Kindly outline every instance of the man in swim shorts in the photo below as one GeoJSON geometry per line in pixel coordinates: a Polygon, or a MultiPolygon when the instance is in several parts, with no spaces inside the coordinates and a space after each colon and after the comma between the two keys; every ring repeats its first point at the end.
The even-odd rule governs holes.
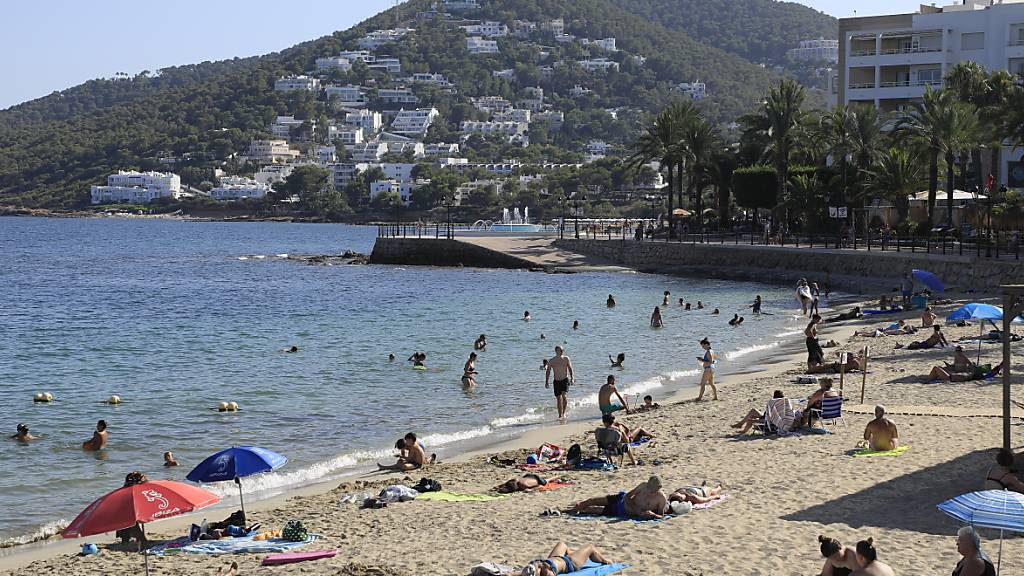
{"type": "Polygon", "coordinates": [[[608,375],[606,383],[599,389],[599,406],[602,414],[611,414],[617,411],[624,410],[628,413],[627,403],[618,391],[615,385],[615,377],[612,375],[608,375]],[[612,394],[618,399],[618,403],[612,403],[612,394]]]}
{"type": "Polygon", "coordinates": [[[564,421],[567,405],[567,392],[574,379],[573,369],[570,358],[564,354],[561,346],[555,346],[555,356],[548,360],[547,367],[545,371],[545,388],[549,388],[553,378],[554,392],[559,419],[564,421]]]}
{"type": "Polygon", "coordinates": [[[628,493],[624,492],[589,499],[580,502],[564,512],[570,514],[600,515],[611,518],[627,518],[643,520],[660,519],[668,508],[668,499],[662,491],[662,485],[660,479],[656,476],[651,476],[646,482],[642,483],[628,493]]]}
{"type": "Polygon", "coordinates": [[[383,465],[378,463],[378,471],[409,471],[421,468],[426,462],[426,455],[415,434],[411,432],[406,434],[403,440],[405,451],[405,455],[399,457],[396,463],[392,465],[383,465]]]}

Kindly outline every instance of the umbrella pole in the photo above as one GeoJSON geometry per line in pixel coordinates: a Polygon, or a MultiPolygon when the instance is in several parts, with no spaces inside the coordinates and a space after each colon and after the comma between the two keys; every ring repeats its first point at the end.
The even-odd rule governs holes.
{"type": "Polygon", "coordinates": [[[139,552],[143,554],[144,560],[144,572],[146,576],[149,576],[148,559],[148,554],[142,551],[142,543],[141,538],[138,542],[138,546],[139,552]]]}
{"type": "Polygon", "coordinates": [[[1003,541],[1003,530],[1000,530],[1000,540],[998,554],[996,574],[999,575],[1001,568],[1001,557],[1003,541]]]}
{"type": "Polygon", "coordinates": [[[245,514],[244,503],[242,488],[240,478],[236,477],[235,482],[237,485],[239,490],[240,506],[243,516],[245,524],[248,524],[248,520],[245,514]]]}
{"type": "Polygon", "coordinates": [[[984,322],[983,319],[980,323],[979,335],[978,352],[976,364],[980,365],[980,361],[982,342],[982,337],[984,330],[984,322]]]}

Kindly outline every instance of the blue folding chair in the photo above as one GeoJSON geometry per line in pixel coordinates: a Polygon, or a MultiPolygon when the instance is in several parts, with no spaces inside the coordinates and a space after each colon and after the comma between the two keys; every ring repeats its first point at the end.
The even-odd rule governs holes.
{"type": "Polygon", "coordinates": [[[821,402],[821,408],[811,408],[812,419],[817,419],[823,424],[830,423],[835,427],[837,422],[841,422],[846,427],[842,412],[842,406],[844,399],[841,395],[832,397],[824,397],[821,402]]]}

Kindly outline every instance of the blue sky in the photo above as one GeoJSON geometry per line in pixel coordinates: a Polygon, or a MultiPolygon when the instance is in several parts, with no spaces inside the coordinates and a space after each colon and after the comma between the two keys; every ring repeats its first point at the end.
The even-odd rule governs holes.
{"type": "MultiPolygon", "coordinates": [[[[307,0],[295,3],[263,0],[177,0],[173,2],[152,2],[148,0],[33,0],[5,2],[3,32],[0,37],[0,77],[5,79],[0,88],[0,109],[99,77],[109,77],[118,72],[136,73],[175,65],[262,54],[275,51],[346,28],[393,5],[395,0],[307,0]]],[[[861,0],[856,3],[858,15],[915,11],[919,2],[906,0],[861,0]]],[[[805,4],[838,17],[853,16],[850,0],[805,0],[805,4]]]]}

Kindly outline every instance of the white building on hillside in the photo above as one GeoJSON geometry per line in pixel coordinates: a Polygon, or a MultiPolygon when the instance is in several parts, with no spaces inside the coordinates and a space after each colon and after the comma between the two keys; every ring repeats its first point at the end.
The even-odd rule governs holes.
{"type": "MultiPolygon", "coordinates": [[[[841,19],[839,25],[839,60],[836,96],[839,104],[867,104],[888,112],[909,110],[913,102],[920,101],[927,87],[942,87],[944,77],[954,65],[964,61],[974,61],[991,71],[1003,69],[1016,74],[1024,73],[1024,3],[1016,0],[967,0],[963,3],[939,7],[922,5],[917,13],[841,19]]],[[[1004,147],[997,181],[1010,187],[1024,187],[1024,170],[1019,169],[1022,150],[1004,147]]]]}
{"type": "Polygon", "coordinates": [[[341,86],[327,85],[325,91],[328,101],[335,100],[339,106],[351,108],[360,108],[365,106],[369,103],[365,93],[366,88],[351,85],[341,86]]]}
{"type": "Polygon", "coordinates": [[[405,88],[396,88],[394,89],[379,89],[377,93],[377,98],[380,102],[388,104],[417,104],[421,100],[415,95],[411,89],[405,88]]]}
{"type": "Polygon", "coordinates": [[[371,136],[379,132],[383,127],[383,117],[380,112],[365,110],[361,110],[347,113],[345,117],[345,123],[354,126],[361,128],[367,136],[371,136]]]}
{"type": "Polygon", "coordinates": [[[360,128],[356,128],[348,126],[337,126],[331,125],[328,129],[328,133],[327,137],[328,143],[340,143],[347,147],[363,143],[364,131],[360,128]]]}
{"type": "Polygon", "coordinates": [[[296,160],[300,155],[299,151],[290,149],[287,140],[252,140],[246,155],[248,160],[264,164],[271,164],[279,162],[286,162],[296,160]]]}
{"type": "Polygon", "coordinates": [[[292,91],[297,90],[314,91],[318,91],[319,87],[319,80],[316,78],[302,75],[281,78],[275,81],[275,91],[292,91]]]}
{"type": "Polygon", "coordinates": [[[698,80],[694,82],[684,82],[677,85],[676,89],[682,92],[688,96],[693,100],[701,100],[706,97],[706,85],[698,80]]]}
{"type": "Polygon", "coordinates": [[[470,99],[474,107],[483,112],[494,113],[504,112],[512,107],[512,103],[508,100],[499,96],[484,96],[470,99]]]}
{"type": "Polygon", "coordinates": [[[435,74],[429,73],[414,73],[410,79],[411,82],[444,86],[449,86],[450,82],[444,75],[439,73],[435,74]]]}
{"type": "Polygon", "coordinates": [[[517,109],[513,108],[493,115],[493,121],[504,122],[512,122],[529,123],[531,120],[531,111],[527,109],[517,109]]]}
{"type": "Polygon", "coordinates": [[[564,21],[561,17],[541,24],[541,30],[548,31],[556,35],[564,34],[565,30],[564,21]]]}
{"type": "Polygon", "coordinates": [[[801,40],[798,48],[791,49],[787,51],[787,57],[795,61],[824,61],[833,63],[838,62],[838,56],[839,40],[825,39],[819,37],[819,39],[813,40],[801,40]]]}
{"type": "Polygon", "coordinates": [[[339,57],[320,57],[315,60],[316,69],[319,71],[326,71],[336,69],[344,72],[349,72],[352,68],[352,64],[348,59],[339,57]]]}
{"type": "Polygon", "coordinates": [[[479,0],[443,0],[441,7],[442,10],[448,11],[459,12],[474,10],[481,8],[479,0]]]}
{"type": "Polygon", "coordinates": [[[579,60],[578,63],[582,68],[590,72],[614,70],[619,71],[619,66],[618,62],[603,57],[593,59],[579,60]]]}
{"type": "Polygon", "coordinates": [[[339,53],[339,57],[353,62],[358,61],[366,62],[374,60],[374,56],[367,50],[358,50],[354,51],[342,51],[339,53]]]}
{"type": "Polygon", "coordinates": [[[287,140],[290,139],[292,131],[301,127],[304,122],[303,120],[298,120],[291,116],[277,116],[275,121],[270,128],[273,137],[287,140]]]}
{"type": "Polygon", "coordinates": [[[374,51],[387,44],[399,41],[405,36],[415,31],[415,30],[407,28],[395,28],[397,29],[377,30],[373,31],[357,41],[358,47],[363,50],[374,51]]]}
{"type": "Polygon", "coordinates": [[[262,184],[271,184],[284,181],[291,173],[294,168],[292,164],[272,164],[262,167],[254,176],[255,181],[262,184]]]}
{"type": "Polygon", "coordinates": [[[387,154],[388,150],[387,144],[380,142],[372,142],[366,143],[353,145],[349,150],[352,156],[352,160],[358,163],[362,162],[371,163],[379,162],[387,154]]]}
{"type": "Polygon", "coordinates": [[[391,125],[391,132],[402,135],[413,136],[421,136],[425,135],[430,126],[440,115],[439,111],[432,107],[428,109],[402,110],[397,114],[391,125]]]}
{"type": "Polygon", "coordinates": [[[219,201],[232,201],[250,198],[261,198],[267,195],[272,190],[270,185],[266,183],[261,183],[256,180],[240,176],[227,176],[220,178],[218,186],[210,190],[210,197],[219,201]]]}
{"type": "Polygon", "coordinates": [[[336,190],[343,190],[357,173],[364,172],[369,169],[370,165],[366,163],[332,163],[325,166],[332,174],[332,179],[333,185],[336,190]]]}
{"type": "Polygon", "coordinates": [[[459,144],[455,143],[447,143],[441,142],[439,143],[432,143],[424,145],[424,155],[431,157],[453,157],[458,155],[460,148],[459,144]]]}
{"type": "Polygon", "coordinates": [[[399,58],[375,58],[371,61],[367,61],[367,65],[370,70],[385,72],[394,75],[401,74],[401,64],[399,58]]]}
{"type": "Polygon", "coordinates": [[[480,134],[484,135],[499,134],[510,136],[515,136],[523,134],[528,131],[528,124],[522,122],[478,121],[462,121],[460,125],[461,131],[468,134],[480,134]]]}
{"type": "Polygon", "coordinates": [[[607,152],[607,145],[604,141],[598,140],[590,140],[587,147],[587,153],[586,162],[591,162],[605,157],[607,152]]]}
{"type": "Polygon", "coordinates": [[[125,171],[119,171],[118,173],[109,175],[105,186],[92,186],[90,192],[92,204],[122,203],[143,204],[148,203],[155,199],[165,197],[178,198],[181,193],[180,177],[172,173],[125,171]]]}
{"type": "Polygon", "coordinates": [[[493,37],[503,37],[508,35],[508,27],[499,22],[491,21],[485,21],[477,24],[459,26],[470,36],[493,37]]]}
{"type": "Polygon", "coordinates": [[[544,122],[554,129],[560,128],[564,122],[564,113],[560,111],[547,111],[534,114],[533,113],[532,120],[536,122],[544,122]]]}
{"type": "Polygon", "coordinates": [[[506,69],[492,70],[492,77],[497,78],[515,79],[515,70],[510,68],[511,69],[506,69]]]}
{"type": "Polygon", "coordinates": [[[616,38],[612,37],[608,37],[609,38],[591,40],[587,39],[583,42],[586,45],[595,46],[609,52],[617,52],[616,42],[616,38]]]}
{"type": "Polygon", "coordinates": [[[496,54],[500,52],[497,41],[491,40],[486,40],[480,37],[475,36],[466,38],[466,47],[470,54],[496,54]]]}

